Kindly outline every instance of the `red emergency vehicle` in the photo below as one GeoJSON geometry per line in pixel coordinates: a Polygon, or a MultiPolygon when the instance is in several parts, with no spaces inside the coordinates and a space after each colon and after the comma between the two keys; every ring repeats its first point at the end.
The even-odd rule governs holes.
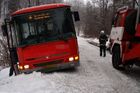
{"type": "Polygon", "coordinates": [[[10,20],[9,19],[5,19],[5,23],[2,28],[3,30],[4,35],[7,36],[9,49],[10,49],[12,63],[16,63],[13,61],[18,61],[18,68],[20,72],[28,72],[45,69],[48,70],[61,69],[79,66],[79,53],[78,48],[77,39],[74,26],[73,19],[75,19],[75,21],[80,21],[78,12],[72,12],[70,8],[71,8],[71,6],[64,4],[45,4],[47,5],[43,5],[25,8],[12,13],[10,20]]]}
{"type": "Polygon", "coordinates": [[[140,67],[140,11],[139,2],[135,1],[137,6],[136,8],[123,7],[119,9],[118,10],[113,20],[113,26],[111,31],[110,38],[112,57],[112,64],[114,68],[119,69],[122,64],[125,67],[129,68],[133,66],[133,64],[139,65],[140,67]]]}

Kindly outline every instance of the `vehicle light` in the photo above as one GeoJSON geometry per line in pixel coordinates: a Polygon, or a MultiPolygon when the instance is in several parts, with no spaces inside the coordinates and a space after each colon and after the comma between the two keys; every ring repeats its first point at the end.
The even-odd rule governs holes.
{"type": "Polygon", "coordinates": [[[21,71],[23,68],[23,66],[18,66],[18,67],[21,71]]]}
{"type": "Polygon", "coordinates": [[[77,56],[76,55],[75,60],[78,60],[80,58],[77,56]]]}
{"type": "Polygon", "coordinates": [[[24,65],[24,68],[27,69],[29,68],[29,65],[24,65]]]}
{"type": "Polygon", "coordinates": [[[69,61],[74,61],[74,58],[73,57],[69,57],[69,61]]]}

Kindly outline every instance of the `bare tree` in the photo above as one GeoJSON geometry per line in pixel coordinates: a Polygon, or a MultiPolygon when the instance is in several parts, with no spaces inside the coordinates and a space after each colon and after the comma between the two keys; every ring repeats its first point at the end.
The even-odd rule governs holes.
{"type": "MultiPolygon", "coordinates": [[[[0,14],[1,14],[1,10],[2,6],[1,5],[3,1],[4,0],[0,0],[0,14]]],[[[0,16],[1,18],[1,15],[0,16]]]]}
{"type": "Polygon", "coordinates": [[[64,1],[62,0],[41,0],[41,3],[44,4],[57,3],[62,3],[64,1]]]}
{"type": "Polygon", "coordinates": [[[11,13],[19,9],[20,8],[19,4],[19,0],[9,0],[8,3],[8,7],[9,13],[11,13]]]}

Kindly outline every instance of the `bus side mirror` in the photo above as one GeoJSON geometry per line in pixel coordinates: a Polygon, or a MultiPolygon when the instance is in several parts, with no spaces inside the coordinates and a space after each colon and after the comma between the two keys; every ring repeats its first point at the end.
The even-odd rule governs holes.
{"type": "Polygon", "coordinates": [[[3,24],[2,23],[1,27],[3,35],[3,36],[7,36],[8,34],[7,29],[7,25],[3,24]]]}
{"type": "Polygon", "coordinates": [[[80,21],[80,19],[78,11],[74,11],[73,13],[74,17],[75,22],[76,21],[80,21]]]}

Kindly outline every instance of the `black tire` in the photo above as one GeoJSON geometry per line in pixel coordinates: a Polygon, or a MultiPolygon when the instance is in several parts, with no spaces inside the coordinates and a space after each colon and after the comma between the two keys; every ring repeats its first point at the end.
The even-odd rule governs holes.
{"type": "Polygon", "coordinates": [[[112,64],[115,69],[120,69],[121,60],[120,55],[120,47],[119,46],[115,46],[113,49],[112,56],[112,64]]]}

